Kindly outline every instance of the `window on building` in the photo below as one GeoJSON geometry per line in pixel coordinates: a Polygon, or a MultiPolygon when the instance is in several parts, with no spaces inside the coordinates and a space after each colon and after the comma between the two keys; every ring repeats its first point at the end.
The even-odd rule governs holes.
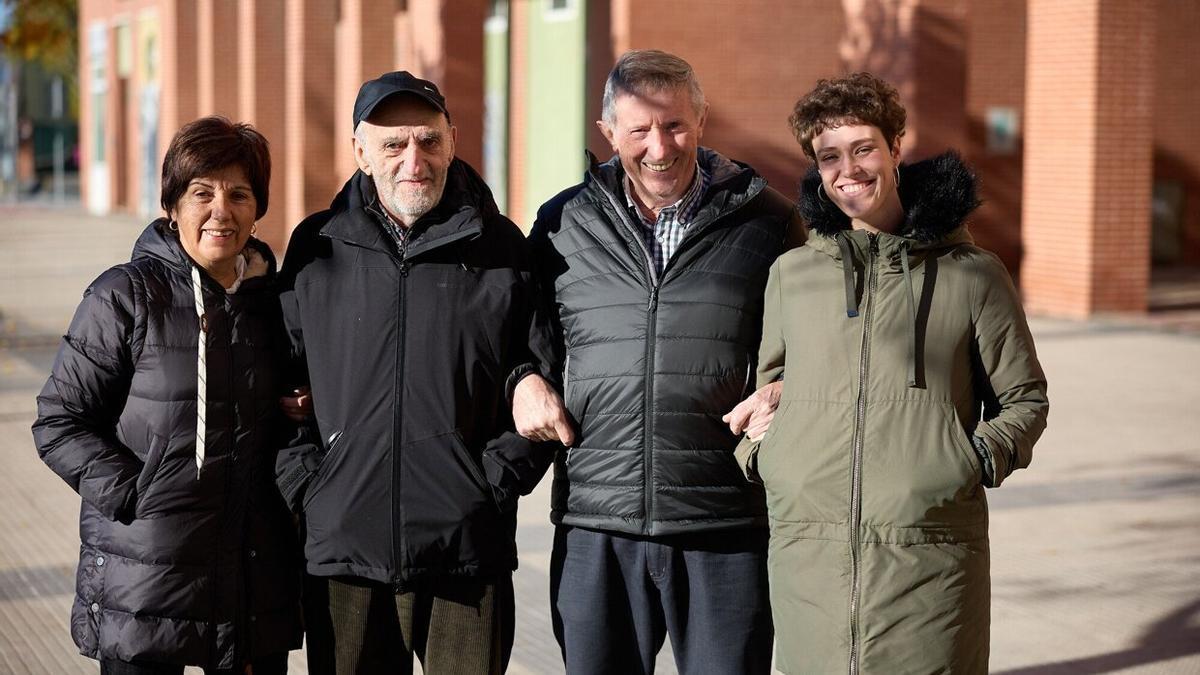
{"type": "Polygon", "coordinates": [[[572,19],[577,15],[578,11],[579,0],[544,0],[543,19],[549,21],[568,20],[572,19]]]}

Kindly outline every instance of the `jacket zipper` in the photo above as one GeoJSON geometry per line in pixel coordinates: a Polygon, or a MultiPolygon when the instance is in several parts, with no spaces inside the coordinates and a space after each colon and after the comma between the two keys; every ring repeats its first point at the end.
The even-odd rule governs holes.
{"type": "Polygon", "coordinates": [[[401,495],[403,474],[400,454],[403,443],[402,420],[404,413],[404,378],[406,327],[406,283],[411,264],[407,258],[407,245],[402,245],[399,249],[399,268],[400,276],[398,288],[398,322],[396,382],[396,396],[392,450],[393,487],[391,491],[392,505],[392,533],[394,562],[393,569],[395,576],[393,583],[396,587],[403,582],[404,544],[404,515],[401,495]]]}
{"type": "Polygon", "coordinates": [[[849,675],[857,675],[859,668],[859,631],[858,620],[861,584],[861,540],[862,462],[867,395],[871,328],[877,280],[876,259],[878,251],[877,235],[868,233],[869,245],[867,290],[864,300],[864,309],[855,417],[852,445],[852,472],[850,528],[849,535],[852,570],[849,627],[850,634],[849,675]]]}
{"type": "Polygon", "coordinates": [[[654,354],[657,306],[660,279],[655,269],[653,258],[641,234],[611,192],[595,177],[596,184],[607,199],[623,225],[633,236],[643,254],[650,285],[647,307],[647,335],[645,345],[645,360],[647,372],[644,382],[643,465],[643,479],[645,519],[642,528],[644,534],[650,534],[654,520],[653,507],[653,438],[654,354]]]}
{"type": "Polygon", "coordinates": [[[643,425],[644,499],[647,517],[643,527],[643,534],[651,534],[653,519],[653,458],[654,418],[653,414],[654,388],[654,351],[657,327],[657,309],[659,288],[656,284],[651,292],[647,315],[647,334],[645,356],[648,373],[644,379],[645,391],[644,421],[643,425]]]}
{"type": "MultiPolygon", "coordinates": [[[[645,361],[648,372],[644,380],[643,472],[645,520],[643,526],[643,534],[650,534],[653,521],[653,460],[654,408],[653,404],[654,388],[654,351],[657,328],[657,308],[661,279],[655,268],[653,258],[640,231],[629,219],[627,211],[621,206],[615,196],[603,183],[597,175],[593,174],[594,183],[604,195],[623,225],[633,236],[643,254],[650,285],[647,309],[647,334],[645,348],[645,361]]],[[[694,223],[688,228],[690,236],[685,236],[675,253],[678,254],[688,240],[698,240],[698,233],[710,224],[736,211],[756,197],[761,188],[733,208],[718,214],[709,221],[694,223]]],[[[671,260],[664,261],[663,276],[669,268],[671,260]]]]}

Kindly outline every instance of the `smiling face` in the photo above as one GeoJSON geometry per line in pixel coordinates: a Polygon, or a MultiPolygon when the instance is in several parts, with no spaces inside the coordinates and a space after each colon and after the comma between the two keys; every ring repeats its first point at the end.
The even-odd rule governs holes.
{"type": "Polygon", "coordinates": [[[378,105],[368,119],[361,121],[355,133],[354,146],[356,161],[362,171],[372,177],[382,205],[394,219],[408,226],[437,205],[441,198],[455,150],[456,128],[450,125],[444,114],[413,96],[395,94],[378,105]]]}
{"type": "Polygon", "coordinates": [[[702,136],[707,110],[707,103],[701,111],[696,110],[691,96],[686,86],[636,94],[621,91],[614,99],[612,123],[601,121],[597,123],[619,158],[640,204],[656,216],[661,209],[678,201],[686,192],[694,177],[699,143],[702,136]]]}
{"type": "Polygon", "coordinates": [[[235,258],[242,250],[251,235],[257,209],[257,202],[244,169],[238,165],[231,165],[206,175],[192,179],[169,216],[177,222],[180,241],[187,255],[216,279],[228,287],[236,277],[235,258]]]}
{"type": "Polygon", "coordinates": [[[825,130],[814,138],[812,143],[825,194],[850,218],[854,228],[874,231],[893,232],[898,228],[903,218],[903,209],[898,196],[895,172],[899,162],[900,148],[898,139],[889,147],[880,129],[872,125],[847,124],[825,130]]]}

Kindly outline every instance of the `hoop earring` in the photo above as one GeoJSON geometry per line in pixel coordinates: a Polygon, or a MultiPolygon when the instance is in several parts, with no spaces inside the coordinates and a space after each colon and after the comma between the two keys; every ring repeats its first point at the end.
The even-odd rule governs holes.
{"type": "Polygon", "coordinates": [[[817,193],[819,201],[830,202],[832,201],[828,198],[823,189],[823,183],[818,184],[817,193]]]}
{"type": "Polygon", "coordinates": [[[895,181],[897,189],[900,185],[900,176],[899,165],[897,164],[895,168],[895,181]]]}
{"type": "Polygon", "coordinates": [[[175,220],[170,220],[167,227],[170,231],[174,232],[178,232],[178,224],[175,220]]]}

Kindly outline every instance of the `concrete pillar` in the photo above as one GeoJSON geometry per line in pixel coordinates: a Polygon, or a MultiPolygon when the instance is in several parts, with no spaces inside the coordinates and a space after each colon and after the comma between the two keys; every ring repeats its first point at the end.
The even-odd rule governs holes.
{"type": "Polygon", "coordinates": [[[1021,277],[1027,307],[1033,312],[1082,318],[1102,311],[1145,311],[1149,279],[1150,203],[1152,178],[1154,4],[1133,0],[1030,0],[1028,7],[1026,114],[1022,221],[1025,256],[1021,277]]]}
{"type": "Polygon", "coordinates": [[[197,22],[197,51],[198,115],[218,114],[231,118],[237,117],[238,91],[238,46],[240,29],[237,24],[239,13],[236,0],[196,0],[197,22]]]}
{"type": "Polygon", "coordinates": [[[285,132],[285,109],[280,103],[285,98],[286,54],[284,47],[285,24],[284,19],[284,0],[242,0],[237,6],[237,120],[252,124],[270,142],[272,165],[268,211],[258,223],[257,237],[270,244],[278,259],[282,257],[292,223],[285,218],[286,188],[285,174],[289,163],[285,132]]]}
{"type": "Polygon", "coordinates": [[[395,0],[342,0],[341,13],[337,28],[337,63],[335,112],[334,125],[337,174],[347,179],[357,168],[351,148],[353,109],[354,101],[361,83],[393,69],[395,48],[394,17],[396,6],[395,0]]]}
{"type": "Polygon", "coordinates": [[[335,148],[333,91],[329,84],[334,81],[336,4],[325,0],[289,0],[285,7],[285,130],[284,141],[286,157],[284,219],[291,226],[313,212],[326,208],[340,187],[339,176],[329,169],[334,166],[335,148]]]}

